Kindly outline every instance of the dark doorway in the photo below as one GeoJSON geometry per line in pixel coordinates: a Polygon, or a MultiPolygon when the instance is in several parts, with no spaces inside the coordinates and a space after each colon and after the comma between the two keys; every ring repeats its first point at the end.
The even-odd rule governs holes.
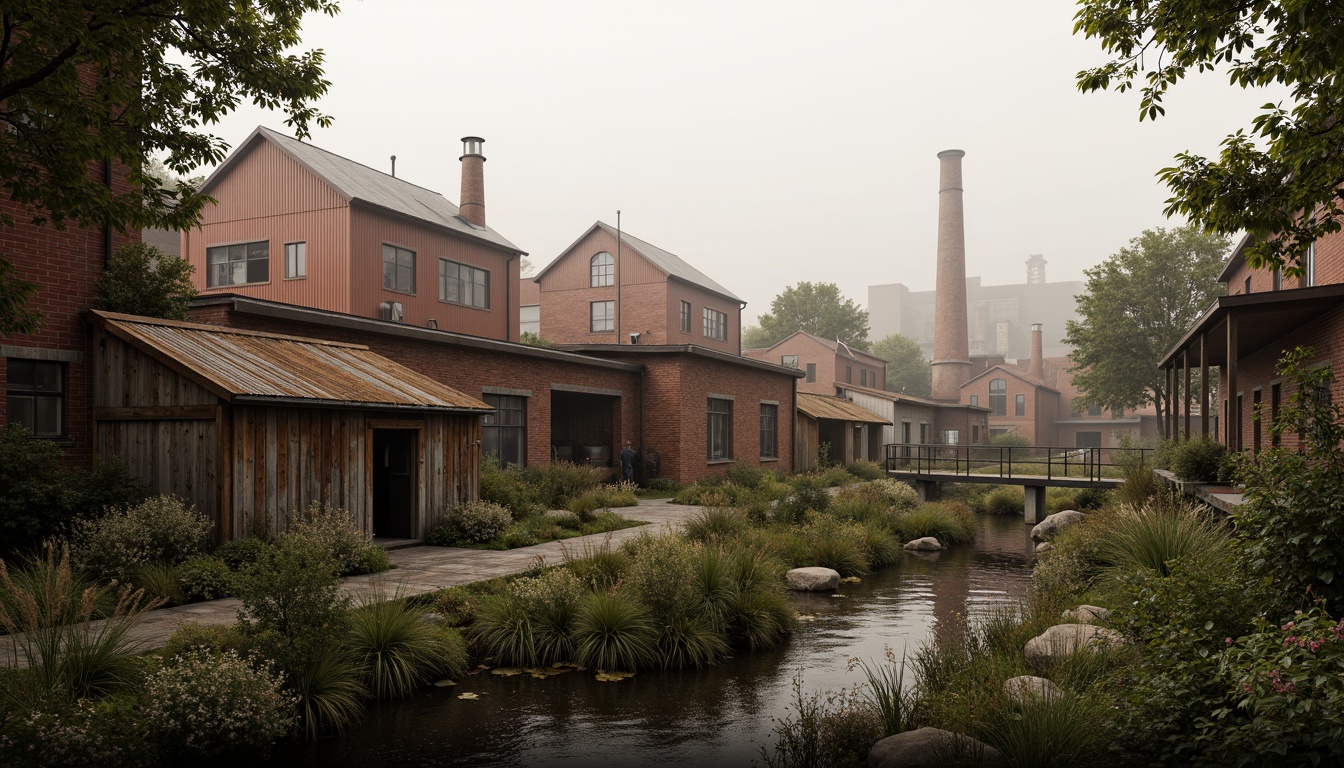
{"type": "Polygon", "coordinates": [[[419,431],[408,429],[374,429],[373,434],[373,462],[372,473],[373,495],[373,534],[380,537],[399,538],[413,538],[417,491],[416,452],[419,431]]]}
{"type": "Polygon", "coordinates": [[[620,401],[618,397],[554,390],[551,394],[551,439],[553,460],[600,467],[612,467],[614,458],[618,451],[615,447],[616,437],[616,415],[620,401]]]}
{"type": "Polygon", "coordinates": [[[1102,433],[1098,431],[1089,431],[1087,432],[1079,432],[1075,433],[1075,448],[1102,448],[1102,433]]]}

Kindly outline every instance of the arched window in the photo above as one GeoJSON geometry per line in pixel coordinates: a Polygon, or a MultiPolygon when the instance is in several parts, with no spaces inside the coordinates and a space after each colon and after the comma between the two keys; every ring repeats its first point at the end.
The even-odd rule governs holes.
{"type": "Polygon", "coordinates": [[[614,282],[614,260],[610,252],[601,252],[592,257],[590,264],[591,280],[591,287],[613,286],[614,282]]]}
{"type": "Polygon", "coordinates": [[[1005,416],[1007,399],[1006,396],[1006,381],[1002,379],[995,379],[990,381],[989,386],[989,406],[991,410],[991,415],[996,416],[1005,416]]]}

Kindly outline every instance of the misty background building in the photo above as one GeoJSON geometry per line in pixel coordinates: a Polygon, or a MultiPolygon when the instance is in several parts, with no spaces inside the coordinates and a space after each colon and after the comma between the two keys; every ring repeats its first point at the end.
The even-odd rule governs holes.
{"type": "MultiPolygon", "coordinates": [[[[1027,279],[1025,283],[983,286],[979,276],[965,278],[969,351],[972,356],[1000,356],[1011,359],[1028,359],[1031,353],[1030,325],[1040,322],[1047,330],[1043,351],[1044,357],[1066,357],[1073,349],[1062,341],[1067,321],[1078,319],[1076,296],[1084,292],[1085,283],[1081,281],[1046,282],[1044,255],[1036,254],[1027,258],[1027,279]]],[[[868,286],[868,308],[871,339],[877,340],[897,332],[915,340],[927,358],[934,355],[935,291],[913,291],[901,283],[868,286]]]]}

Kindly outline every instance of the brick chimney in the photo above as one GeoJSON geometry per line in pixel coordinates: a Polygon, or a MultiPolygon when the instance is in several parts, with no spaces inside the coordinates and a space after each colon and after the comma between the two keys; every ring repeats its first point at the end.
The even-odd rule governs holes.
{"type": "Polygon", "coordinates": [[[959,402],[961,385],[970,378],[971,368],[969,353],[965,266],[964,216],[961,160],[965,153],[961,150],[947,150],[937,154],[940,161],[940,178],[934,330],[934,347],[932,381],[932,399],[959,402]]]}
{"type": "Polygon", "coordinates": [[[471,224],[482,227],[486,226],[483,169],[485,158],[481,152],[484,139],[477,137],[469,136],[462,139],[463,145],[461,191],[459,208],[461,217],[471,224]]]}
{"type": "Polygon", "coordinates": [[[1043,339],[1042,324],[1038,323],[1031,324],[1031,354],[1028,371],[1030,375],[1039,380],[1043,380],[1043,339]]]}

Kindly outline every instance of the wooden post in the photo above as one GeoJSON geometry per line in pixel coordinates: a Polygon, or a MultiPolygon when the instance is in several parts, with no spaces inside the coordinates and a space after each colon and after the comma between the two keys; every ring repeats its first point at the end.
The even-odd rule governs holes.
{"type": "Polygon", "coordinates": [[[1187,441],[1190,439],[1191,429],[1191,406],[1192,402],[1191,387],[1191,378],[1189,346],[1182,350],[1182,365],[1184,373],[1184,385],[1183,389],[1184,409],[1184,436],[1187,441]]]}
{"type": "Polygon", "coordinates": [[[1202,333],[1200,337],[1201,394],[1201,434],[1203,439],[1208,439],[1210,431],[1210,387],[1208,353],[1208,342],[1207,333],[1202,333]]]}
{"type": "Polygon", "coordinates": [[[1235,315],[1229,313],[1226,320],[1226,337],[1227,341],[1226,370],[1227,392],[1223,393],[1228,404],[1227,415],[1227,423],[1224,429],[1225,443],[1229,450],[1235,450],[1241,427],[1239,410],[1237,406],[1238,381],[1237,338],[1237,323],[1235,315]]]}

